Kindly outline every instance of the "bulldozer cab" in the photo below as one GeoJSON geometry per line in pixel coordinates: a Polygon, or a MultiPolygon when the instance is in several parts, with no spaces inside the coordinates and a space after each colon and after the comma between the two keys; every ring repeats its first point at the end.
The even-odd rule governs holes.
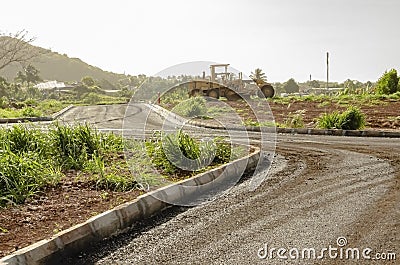
{"type": "Polygon", "coordinates": [[[228,72],[228,68],[230,64],[212,64],[211,66],[210,64],[211,81],[220,81],[217,79],[219,79],[224,82],[228,81],[230,78],[231,73],[228,72]],[[218,69],[222,69],[221,68],[225,71],[221,72],[217,72],[218,69]]]}

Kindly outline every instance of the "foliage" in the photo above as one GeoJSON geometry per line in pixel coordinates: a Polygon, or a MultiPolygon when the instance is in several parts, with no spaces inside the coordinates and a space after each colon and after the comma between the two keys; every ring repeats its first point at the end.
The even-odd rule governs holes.
{"type": "Polygon", "coordinates": [[[22,203],[28,197],[37,194],[40,190],[44,186],[56,183],[60,177],[60,173],[59,168],[50,161],[50,155],[48,142],[48,138],[41,131],[33,129],[31,130],[23,126],[15,126],[9,129],[4,128],[0,129],[0,152],[2,153],[0,157],[0,205],[7,203],[22,203]]]}
{"type": "Polygon", "coordinates": [[[161,104],[165,106],[166,105],[172,105],[174,106],[180,103],[181,102],[189,99],[189,95],[188,90],[186,87],[182,86],[183,87],[178,88],[163,94],[162,96],[161,94],[161,104]]]}
{"type": "Polygon", "coordinates": [[[251,72],[250,76],[249,76],[255,83],[260,84],[264,84],[267,80],[267,78],[265,74],[262,70],[261,68],[256,68],[254,72],[251,72]]]}
{"type": "Polygon", "coordinates": [[[84,85],[88,87],[94,86],[95,84],[95,82],[93,78],[89,76],[86,76],[82,78],[81,81],[83,84],[84,85]]]}
{"type": "Polygon", "coordinates": [[[134,186],[134,181],[129,174],[121,175],[117,174],[122,170],[123,165],[116,163],[111,163],[105,160],[114,154],[123,150],[121,137],[113,134],[101,134],[87,125],[67,126],[55,124],[49,128],[49,132],[44,132],[36,128],[28,128],[28,126],[16,125],[11,128],[0,128],[0,205],[11,203],[23,203],[28,197],[38,195],[46,186],[57,184],[62,176],[62,171],[73,169],[82,169],[86,172],[93,174],[93,180],[98,187],[119,190],[125,190],[134,186]],[[108,162],[105,174],[97,174],[104,160],[108,162]]]}
{"type": "Polygon", "coordinates": [[[320,86],[321,86],[319,81],[315,80],[310,80],[312,81],[307,81],[307,82],[306,84],[311,87],[314,88],[320,88],[320,86]]]}
{"type": "Polygon", "coordinates": [[[379,79],[376,86],[376,93],[381,94],[386,94],[384,95],[392,94],[398,91],[400,91],[400,87],[399,85],[400,79],[397,74],[397,70],[393,69],[388,72],[386,70],[385,72],[379,79]]]}
{"type": "Polygon", "coordinates": [[[262,121],[264,122],[255,121],[249,118],[242,122],[243,125],[245,126],[262,127],[276,127],[276,124],[274,122],[270,121],[262,121]]]}
{"type": "Polygon", "coordinates": [[[283,84],[283,89],[288,93],[294,93],[299,92],[299,86],[293,78],[291,78],[283,84]]]}
{"type": "Polygon", "coordinates": [[[294,112],[295,113],[290,112],[284,122],[284,126],[287,128],[303,128],[304,126],[303,115],[304,117],[305,110],[298,110],[294,112]]]}
{"type": "Polygon", "coordinates": [[[154,102],[157,100],[159,93],[163,94],[166,90],[166,88],[171,88],[175,86],[177,84],[181,82],[185,82],[186,78],[182,76],[183,77],[167,78],[163,78],[158,76],[156,77],[149,77],[142,82],[140,84],[140,89],[137,89],[134,94],[136,99],[149,100],[154,102]]]}
{"type": "Polygon", "coordinates": [[[203,97],[192,97],[188,99],[175,106],[175,107],[172,111],[178,114],[179,115],[186,117],[193,117],[205,115],[207,112],[206,103],[205,105],[206,101],[203,97]]]}
{"type": "Polygon", "coordinates": [[[365,115],[361,111],[361,110],[355,107],[349,107],[347,110],[341,113],[335,112],[322,114],[318,119],[318,127],[326,129],[336,129],[353,130],[362,129],[365,125],[365,115]]]}
{"type": "Polygon", "coordinates": [[[60,171],[56,168],[52,167],[51,163],[46,162],[34,153],[25,154],[21,153],[14,153],[9,150],[3,150],[2,154],[0,157],[0,205],[4,205],[6,203],[22,203],[29,197],[38,193],[42,187],[58,182],[60,176],[60,171]]]}
{"type": "Polygon", "coordinates": [[[139,187],[138,183],[136,179],[126,167],[127,166],[120,162],[115,162],[111,159],[112,162],[107,163],[103,157],[97,155],[93,155],[91,160],[88,160],[85,166],[84,171],[92,174],[91,178],[95,183],[96,187],[102,189],[120,191],[126,191],[134,189],[139,187]]]}
{"type": "Polygon", "coordinates": [[[28,88],[31,83],[35,84],[43,80],[41,78],[39,75],[39,70],[30,64],[28,66],[23,68],[23,71],[25,72],[19,71],[17,74],[17,78],[16,76],[15,80],[20,82],[21,83],[25,83],[25,81],[28,85],[28,88]]]}
{"type": "Polygon", "coordinates": [[[54,156],[59,162],[64,169],[82,169],[86,161],[101,151],[100,148],[101,137],[96,130],[91,129],[88,124],[74,126],[76,127],[65,126],[55,123],[50,132],[52,136],[53,144],[56,148],[54,156]]]}
{"type": "Polygon", "coordinates": [[[94,92],[90,93],[89,93],[85,95],[83,99],[83,103],[90,104],[95,104],[101,101],[101,96],[96,93],[92,93],[94,92]]]}
{"type": "Polygon", "coordinates": [[[23,111],[21,113],[23,117],[38,117],[42,116],[42,112],[38,110],[31,107],[27,107],[21,110],[23,111]]]}
{"type": "Polygon", "coordinates": [[[181,131],[177,132],[179,133],[165,135],[159,132],[155,133],[152,139],[146,142],[146,150],[155,166],[164,172],[170,174],[174,174],[181,170],[188,171],[198,171],[211,164],[220,164],[228,162],[233,158],[238,157],[232,150],[232,145],[218,138],[214,139],[214,141],[200,141],[196,140],[187,134],[181,131]]]}

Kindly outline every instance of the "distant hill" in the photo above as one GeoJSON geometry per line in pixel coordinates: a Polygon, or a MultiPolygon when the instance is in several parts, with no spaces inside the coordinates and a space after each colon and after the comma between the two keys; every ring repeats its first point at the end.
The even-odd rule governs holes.
{"type": "MultiPolygon", "coordinates": [[[[106,71],[94,66],[89,65],[78,58],[71,58],[66,55],[62,55],[58,53],[35,46],[31,46],[42,54],[34,59],[31,64],[40,71],[40,77],[45,80],[54,80],[70,82],[80,81],[85,76],[90,76],[100,81],[107,81],[115,85],[121,79],[127,78],[124,74],[119,74],[106,71]]],[[[22,69],[20,65],[15,64],[6,67],[0,71],[0,75],[10,81],[14,79],[18,71],[22,69]]]]}

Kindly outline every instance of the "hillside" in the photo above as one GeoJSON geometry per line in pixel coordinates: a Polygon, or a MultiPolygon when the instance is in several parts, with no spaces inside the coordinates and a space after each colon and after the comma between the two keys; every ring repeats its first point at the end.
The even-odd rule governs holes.
{"type": "MultiPolygon", "coordinates": [[[[115,84],[121,79],[125,78],[125,75],[104,71],[97,67],[89,65],[78,58],[71,58],[66,55],[62,55],[58,53],[35,46],[32,46],[33,50],[41,54],[32,61],[32,65],[36,67],[40,72],[41,78],[45,80],[54,80],[72,82],[81,80],[85,76],[90,76],[100,81],[102,80],[106,80],[113,84],[115,84]]],[[[12,80],[20,69],[21,71],[21,66],[16,64],[8,66],[0,71],[0,76],[4,77],[8,80],[12,80]]]]}

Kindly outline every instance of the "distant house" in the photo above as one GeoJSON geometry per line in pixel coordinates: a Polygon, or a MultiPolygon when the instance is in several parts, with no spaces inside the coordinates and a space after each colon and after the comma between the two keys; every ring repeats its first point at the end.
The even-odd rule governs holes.
{"type": "Polygon", "coordinates": [[[328,95],[332,95],[336,94],[344,89],[340,87],[337,87],[333,88],[310,88],[304,91],[308,94],[313,94],[318,95],[323,94],[328,95]]]}
{"type": "Polygon", "coordinates": [[[40,90],[68,90],[74,87],[72,86],[68,86],[63,82],[55,81],[49,81],[40,83],[34,86],[34,87],[39,89],[40,90]]]}

